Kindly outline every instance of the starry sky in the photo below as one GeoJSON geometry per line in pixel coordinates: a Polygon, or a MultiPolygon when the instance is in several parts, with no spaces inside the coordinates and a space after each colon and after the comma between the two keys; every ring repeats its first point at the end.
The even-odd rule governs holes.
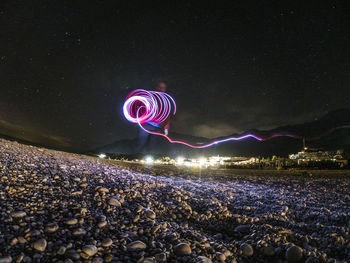
{"type": "Polygon", "coordinates": [[[32,1],[2,0],[0,7],[0,133],[29,141],[59,148],[80,151],[90,149],[122,139],[136,137],[138,128],[124,119],[121,111],[123,102],[128,93],[136,88],[153,89],[160,79],[168,84],[168,92],[176,99],[178,111],[171,124],[171,131],[210,138],[242,132],[248,129],[268,129],[287,124],[301,123],[319,118],[327,112],[341,108],[349,108],[350,98],[350,27],[349,8],[344,1],[213,1],[209,4],[199,1],[76,1],[66,0],[54,1],[42,0],[32,1]]]}

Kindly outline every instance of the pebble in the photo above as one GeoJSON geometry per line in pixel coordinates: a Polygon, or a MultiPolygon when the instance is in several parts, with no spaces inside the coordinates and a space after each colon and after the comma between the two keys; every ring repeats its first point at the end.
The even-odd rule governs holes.
{"type": "Polygon", "coordinates": [[[86,254],[91,257],[95,255],[98,251],[97,247],[93,245],[85,245],[82,249],[82,251],[86,254]]]}
{"type": "Polygon", "coordinates": [[[127,245],[127,249],[130,251],[144,250],[147,247],[145,243],[141,241],[137,240],[137,241],[132,242],[127,245]]]}
{"type": "Polygon", "coordinates": [[[104,247],[108,247],[112,245],[113,243],[112,239],[108,238],[104,239],[101,243],[102,246],[104,247]]]}
{"type": "Polygon", "coordinates": [[[15,211],[11,213],[11,216],[15,218],[21,218],[26,216],[26,212],[22,211],[15,211]]]}
{"type": "Polygon", "coordinates": [[[0,257],[0,263],[11,263],[12,261],[12,257],[10,256],[2,256],[4,257],[0,257]]]}
{"type": "Polygon", "coordinates": [[[41,239],[38,240],[34,242],[33,246],[34,248],[35,249],[41,252],[44,252],[46,248],[47,244],[47,243],[46,239],[41,238],[41,239]]]}
{"type": "MultiPolygon", "coordinates": [[[[200,178],[197,170],[177,168],[170,165],[148,167],[130,162],[108,161],[85,155],[74,154],[23,145],[0,139],[0,174],[7,162],[6,172],[0,175],[0,254],[2,262],[8,262],[11,255],[14,262],[32,263],[37,262],[117,262],[180,262],[254,262],[258,263],[273,262],[348,262],[350,247],[349,224],[350,194],[350,177],[343,175],[318,177],[315,170],[313,177],[297,176],[298,171],[281,171],[282,175],[260,175],[260,171],[249,171],[250,175],[245,176],[246,171],[233,172],[229,170],[201,169],[200,178]],[[303,246],[303,250],[290,242],[303,246]]],[[[341,170],[345,175],[348,170],[341,170]]]]}
{"type": "Polygon", "coordinates": [[[156,258],[157,262],[166,262],[167,257],[165,253],[161,252],[163,253],[159,253],[155,255],[155,260],[156,258]]]}
{"type": "Polygon", "coordinates": [[[156,216],[155,212],[149,209],[145,209],[144,213],[147,218],[154,219],[156,218],[156,216]]]}
{"type": "Polygon", "coordinates": [[[82,228],[77,228],[79,229],[74,230],[73,235],[75,236],[79,236],[84,235],[88,232],[86,230],[82,228]]]}
{"type": "Polygon", "coordinates": [[[156,263],[158,262],[154,259],[156,258],[146,258],[141,262],[146,263],[156,263]]]}
{"type": "Polygon", "coordinates": [[[174,247],[174,253],[179,256],[183,256],[191,254],[192,251],[191,250],[190,246],[186,243],[180,243],[175,246],[174,247]]]}
{"type": "Polygon", "coordinates": [[[108,204],[112,206],[119,207],[121,207],[121,204],[119,200],[115,198],[111,198],[108,200],[108,204]]]}
{"type": "Polygon", "coordinates": [[[254,251],[251,245],[249,244],[244,243],[241,245],[242,255],[245,257],[249,257],[253,255],[254,251]]]}
{"type": "Polygon", "coordinates": [[[52,233],[56,232],[58,230],[59,226],[58,227],[57,223],[51,223],[47,225],[46,224],[45,231],[45,232],[52,233]]]}
{"type": "Polygon", "coordinates": [[[262,250],[262,251],[265,256],[274,256],[275,254],[275,249],[271,246],[265,246],[267,247],[263,247],[262,250]]]}
{"type": "Polygon", "coordinates": [[[241,225],[237,226],[234,230],[235,232],[244,233],[249,233],[250,227],[249,225],[241,225]]]}
{"type": "Polygon", "coordinates": [[[294,246],[289,247],[286,252],[285,257],[288,262],[297,262],[301,260],[303,256],[303,251],[301,247],[293,245],[294,246]]]}
{"type": "Polygon", "coordinates": [[[70,218],[72,219],[67,219],[66,222],[67,225],[74,225],[78,223],[78,220],[75,218],[70,218]]]}
{"type": "Polygon", "coordinates": [[[200,263],[212,263],[212,260],[204,256],[198,256],[197,258],[197,262],[200,263]]]}

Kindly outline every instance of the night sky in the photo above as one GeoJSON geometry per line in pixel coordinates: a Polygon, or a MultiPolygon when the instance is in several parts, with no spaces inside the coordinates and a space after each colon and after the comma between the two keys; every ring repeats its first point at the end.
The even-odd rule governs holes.
{"type": "Polygon", "coordinates": [[[350,106],[350,9],[345,5],[348,1],[294,1],[289,4],[285,1],[211,1],[210,6],[201,1],[25,1],[2,0],[0,7],[0,133],[42,144],[70,150],[87,150],[125,138],[137,137],[137,126],[127,122],[122,115],[121,108],[126,95],[134,89],[153,89],[160,79],[168,84],[168,92],[176,99],[178,111],[171,124],[171,131],[210,138],[244,131],[251,128],[268,129],[283,125],[312,121],[330,111],[350,106]]]}

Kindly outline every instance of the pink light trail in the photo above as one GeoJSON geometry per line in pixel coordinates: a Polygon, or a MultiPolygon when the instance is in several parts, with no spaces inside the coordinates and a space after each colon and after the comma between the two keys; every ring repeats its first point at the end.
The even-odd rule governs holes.
{"type": "MultiPolygon", "coordinates": [[[[160,124],[168,118],[172,112],[174,116],[176,112],[176,104],[174,99],[167,93],[155,91],[148,91],[140,89],[131,92],[127,97],[123,107],[123,112],[126,119],[133,123],[137,123],[141,129],[150,134],[161,136],[167,139],[171,143],[181,144],[189,147],[198,149],[210,147],[222,143],[230,141],[238,141],[251,138],[261,141],[265,141],[280,137],[288,137],[296,139],[303,139],[303,136],[283,132],[277,133],[265,138],[252,134],[248,134],[240,136],[227,138],[213,141],[209,143],[201,145],[195,145],[179,140],[172,140],[169,136],[159,132],[151,131],[143,127],[142,124],[149,122],[160,124]]],[[[308,141],[317,140],[339,129],[350,128],[350,124],[333,128],[318,136],[305,138],[308,141]]]]}

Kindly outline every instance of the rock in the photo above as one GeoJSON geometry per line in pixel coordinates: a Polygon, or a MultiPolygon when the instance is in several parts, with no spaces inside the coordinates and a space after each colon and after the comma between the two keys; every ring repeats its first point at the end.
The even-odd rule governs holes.
{"type": "Polygon", "coordinates": [[[157,263],[157,261],[153,258],[146,258],[141,262],[146,263],[157,263]]]}
{"type": "Polygon", "coordinates": [[[113,243],[112,239],[108,238],[104,239],[101,243],[102,246],[104,247],[108,247],[112,245],[113,243]]]}
{"type": "Polygon", "coordinates": [[[104,187],[102,187],[98,189],[99,192],[104,193],[108,193],[109,191],[109,189],[104,187]]]}
{"type": "Polygon", "coordinates": [[[74,225],[78,223],[78,220],[75,218],[70,218],[72,219],[67,219],[66,222],[67,225],[74,225]]]}
{"type": "Polygon", "coordinates": [[[196,262],[201,263],[212,263],[212,260],[204,256],[199,256],[198,255],[197,260],[196,262]]]}
{"type": "Polygon", "coordinates": [[[254,251],[251,245],[250,245],[246,243],[242,244],[240,248],[242,252],[242,255],[245,257],[249,257],[253,255],[254,251]]]}
{"type": "Polygon", "coordinates": [[[22,244],[26,243],[27,241],[24,237],[20,236],[17,238],[19,243],[22,244]]]}
{"type": "Polygon", "coordinates": [[[10,242],[10,246],[14,246],[18,243],[18,239],[17,238],[13,238],[10,242]]]}
{"type": "Polygon", "coordinates": [[[107,225],[107,221],[103,221],[98,223],[98,227],[101,228],[105,227],[107,225]]]}
{"type": "Polygon", "coordinates": [[[57,254],[60,255],[64,255],[66,251],[66,247],[62,246],[61,245],[57,251],[57,254]]]}
{"type": "Polygon", "coordinates": [[[114,198],[111,198],[108,200],[108,204],[112,206],[119,207],[121,207],[121,204],[118,199],[114,198]]]}
{"type": "Polygon", "coordinates": [[[11,213],[11,216],[15,218],[21,218],[26,216],[26,212],[22,211],[15,211],[11,213]]]}
{"type": "Polygon", "coordinates": [[[47,224],[45,228],[45,232],[49,233],[53,233],[57,231],[59,227],[57,223],[49,223],[51,224],[47,224]]]}
{"type": "Polygon", "coordinates": [[[103,259],[100,257],[96,257],[92,259],[91,263],[103,263],[103,259]]]}
{"type": "Polygon", "coordinates": [[[237,225],[239,226],[235,227],[234,231],[236,232],[243,233],[249,233],[250,229],[250,226],[248,225],[237,225]]]}
{"type": "Polygon", "coordinates": [[[301,260],[303,256],[303,252],[301,247],[294,245],[290,247],[289,247],[286,252],[285,257],[288,262],[297,262],[301,260]]]}
{"type": "Polygon", "coordinates": [[[44,252],[46,248],[47,244],[47,241],[43,238],[40,239],[34,242],[33,246],[34,248],[35,249],[41,252],[44,252]]]}
{"type": "Polygon", "coordinates": [[[82,251],[86,254],[91,257],[95,255],[98,251],[97,247],[93,245],[85,245],[82,249],[82,251]]]}
{"type": "Polygon", "coordinates": [[[74,236],[78,236],[85,235],[86,234],[86,230],[82,228],[79,228],[75,230],[74,229],[73,234],[74,236]]]}
{"type": "Polygon", "coordinates": [[[79,253],[78,254],[76,250],[72,249],[71,249],[67,251],[66,254],[69,258],[76,260],[78,260],[80,258],[80,254],[79,253]]]}
{"type": "Polygon", "coordinates": [[[154,219],[156,218],[156,214],[154,213],[155,212],[149,209],[145,209],[144,213],[147,218],[154,219]]]}
{"type": "Polygon", "coordinates": [[[262,253],[266,256],[274,256],[275,254],[275,249],[271,246],[267,246],[262,248],[262,253]]]}
{"type": "Polygon", "coordinates": [[[186,243],[180,243],[175,246],[174,247],[173,249],[175,254],[179,256],[181,256],[190,255],[192,251],[191,250],[190,246],[186,243]]]}
{"type": "Polygon", "coordinates": [[[139,241],[136,241],[132,242],[127,245],[127,249],[130,251],[135,251],[142,250],[146,249],[147,245],[141,241],[137,240],[139,241]]]}
{"type": "Polygon", "coordinates": [[[12,261],[12,257],[10,256],[2,256],[4,257],[0,257],[0,263],[11,263],[12,261]]]}
{"type": "Polygon", "coordinates": [[[217,257],[220,262],[225,262],[226,258],[226,255],[222,253],[217,253],[217,257]]]}
{"type": "Polygon", "coordinates": [[[163,253],[159,253],[155,255],[155,260],[156,258],[157,262],[166,262],[167,257],[165,253],[161,252],[163,253]]]}

